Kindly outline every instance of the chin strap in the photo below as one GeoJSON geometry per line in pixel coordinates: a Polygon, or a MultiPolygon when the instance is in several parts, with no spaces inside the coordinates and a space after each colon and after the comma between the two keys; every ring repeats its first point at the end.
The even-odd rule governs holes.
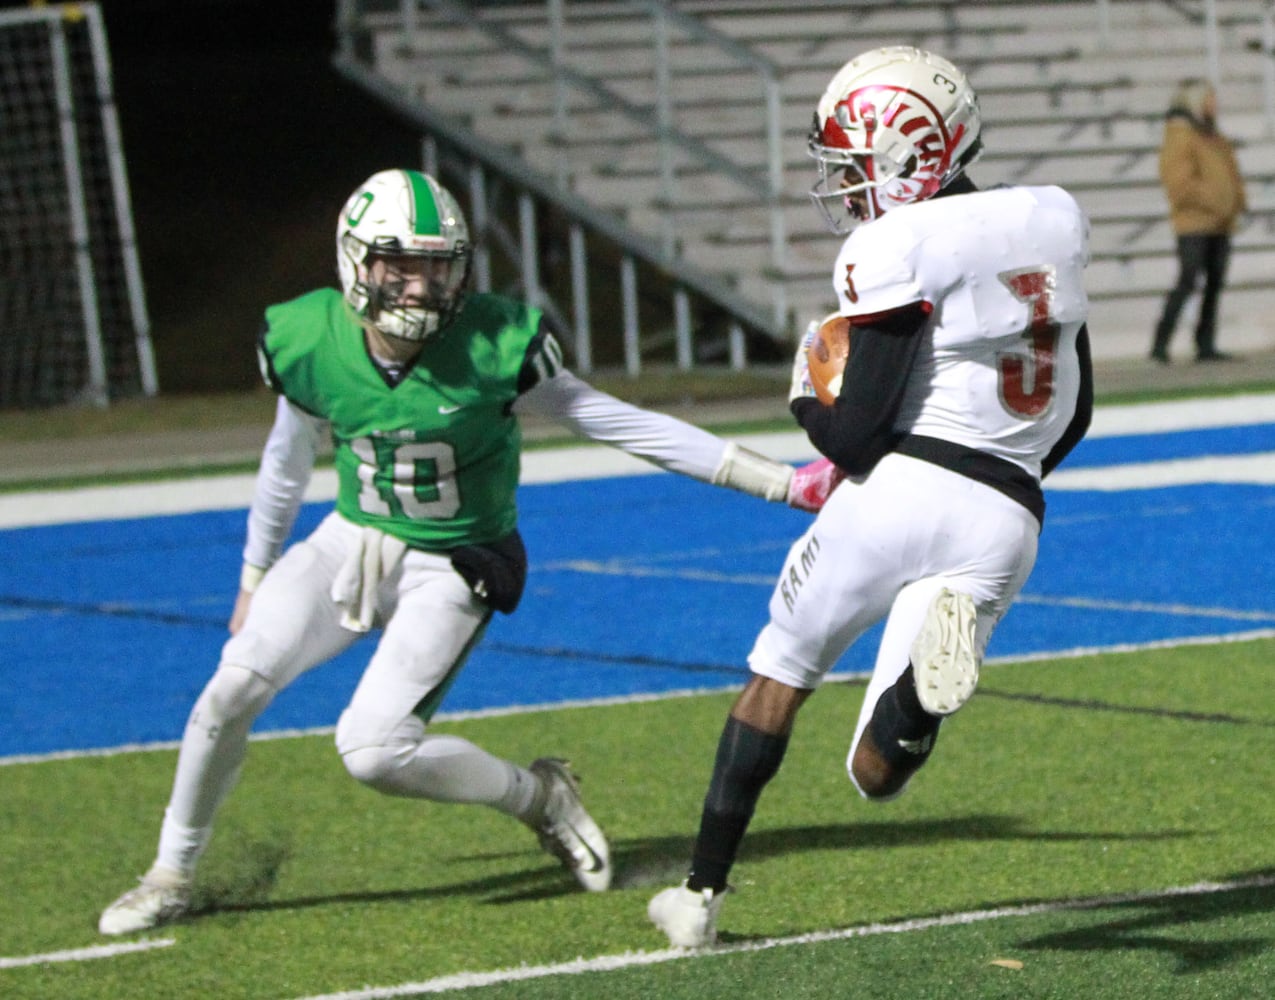
{"type": "Polygon", "coordinates": [[[711,484],[724,486],[774,502],[787,502],[794,469],[790,466],[771,459],[743,447],[734,442],[728,442],[711,480],[711,484]]]}

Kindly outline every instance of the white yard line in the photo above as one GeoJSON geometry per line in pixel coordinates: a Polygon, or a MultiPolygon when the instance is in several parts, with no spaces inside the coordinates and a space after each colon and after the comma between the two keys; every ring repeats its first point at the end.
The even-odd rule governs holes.
{"type": "MultiPolygon", "coordinates": [[[[252,499],[254,476],[226,475],[119,485],[0,494],[0,529],[145,517],[222,510],[247,509],[252,499]]],[[[1085,490],[1119,491],[1205,483],[1269,485],[1275,482],[1275,451],[1246,455],[1212,456],[1094,467],[1060,468],[1046,480],[1046,491],[1085,490]]],[[[534,484],[655,474],[662,470],[624,453],[596,446],[534,453],[524,459],[522,484],[534,484]]],[[[814,458],[808,443],[785,434],[751,436],[738,439],[749,447],[782,461],[799,462],[814,458]]],[[[314,472],[306,497],[307,502],[331,502],[336,497],[336,477],[332,469],[319,469],[314,472]]]]}
{"type": "Polygon", "coordinates": [[[1210,456],[1098,467],[1083,467],[1069,468],[1064,464],[1045,480],[1046,493],[1056,490],[1073,490],[1120,491],[1206,483],[1268,485],[1275,483],[1275,451],[1244,455],[1210,456]]]}
{"type": "Polygon", "coordinates": [[[639,951],[539,966],[523,966],[483,972],[462,972],[411,983],[308,996],[297,1000],[386,1000],[397,997],[447,993],[476,987],[552,977],[598,973],[683,960],[703,955],[720,956],[886,935],[921,932],[939,928],[1136,903],[1150,903],[1169,898],[1215,894],[1275,885],[1275,876],[1261,876],[1227,882],[1204,882],[1166,889],[961,912],[931,917],[867,925],[724,945],[701,951],[670,949],[651,952],[639,951]]]}
{"type": "Polygon", "coordinates": [[[121,955],[168,947],[177,943],[171,938],[161,938],[90,947],[17,957],[0,957],[0,969],[8,969],[56,963],[79,962],[110,958],[121,955]]]}
{"type": "Polygon", "coordinates": [[[1168,402],[1096,407],[1088,437],[1101,437],[1275,423],[1275,394],[1246,394],[1212,399],[1187,399],[1168,402]]]}
{"type": "MultiPolygon", "coordinates": [[[[243,474],[222,475],[70,489],[50,489],[0,494],[0,528],[18,527],[245,508],[251,503],[254,476],[243,474]]],[[[1089,437],[1097,437],[1275,423],[1275,393],[1096,408],[1089,437]]],[[[1207,481],[1271,483],[1275,456],[1238,456],[1216,467],[1211,459],[1057,471],[1048,481],[1050,489],[1119,489],[1207,481]],[[1174,467],[1157,480],[1154,468],[1174,467]]],[[[616,449],[590,444],[524,452],[522,482],[528,484],[657,473],[659,469],[616,449]]],[[[813,459],[814,452],[803,431],[793,431],[738,436],[739,442],[782,461],[797,462],[813,459]]],[[[311,501],[330,501],[335,497],[336,479],[331,468],[316,470],[306,498],[311,501]]]]}

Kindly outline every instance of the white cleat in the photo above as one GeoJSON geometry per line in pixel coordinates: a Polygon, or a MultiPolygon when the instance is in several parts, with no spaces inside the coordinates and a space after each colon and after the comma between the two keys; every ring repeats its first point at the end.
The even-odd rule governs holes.
{"type": "Polygon", "coordinates": [[[601,829],[585,809],[580,797],[578,780],[564,759],[542,758],[533,762],[528,769],[544,783],[545,798],[539,821],[529,823],[537,833],[542,847],[559,859],[585,889],[592,892],[604,891],[610,887],[612,875],[608,843],[601,829]]]}
{"type": "Polygon", "coordinates": [[[141,878],[139,887],[125,893],[106,908],[100,916],[98,928],[101,934],[122,935],[150,929],[179,919],[187,913],[190,907],[191,891],[190,880],[169,869],[154,866],[141,878]]]}
{"type": "Polygon", "coordinates": [[[976,610],[972,598],[967,594],[944,588],[933,599],[920,631],[911,648],[911,657],[917,695],[922,708],[931,715],[946,716],[956,712],[972,696],[978,681],[979,665],[976,649],[976,610]]]}
{"type": "Polygon", "coordinates": [[[666,934],[671,945],[680,948],[699,948],[715,945],[717,938],[716,921],[728,891],[714,892],[711,888],[693,892],[684,882],[680,885],[662,890],[650,900],[647,911],[649,919],[666,934]]]}

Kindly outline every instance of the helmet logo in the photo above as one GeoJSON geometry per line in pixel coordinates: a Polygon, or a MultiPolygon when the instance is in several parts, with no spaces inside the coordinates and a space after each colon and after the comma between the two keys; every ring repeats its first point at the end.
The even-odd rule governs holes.
{"type": "Polygon", "coordinates": [[[374,200],[374,194],[369,191],[364,191],[352,205],[347,215],[347,223],[351,226],[357,226],[364,216],[374,200]]]}
{"type": "Polygon", "coordinates": [[[851,124],[848,108],[842,103],[836,107],[834,115],[826,119],[821,130],[820,141],[826,147],[840,149],[849,149],[851,145],[847,130],[851,124]]]}
{"type": "Polygon", "coordinates": [[[879,114],[881,128],[891,129],[908,140],[910,162],[899,163],[903,173],[881,193],[887,201],[902,204],[928,197],[938,190],[949,166],[953,139],[949,134],[943,117],[931,102],[915,91],[886,86],[877,85],[863,88],[848,95],[840,107],[847,107],[850,118],[862,119],[871,138],[879,114]]]}

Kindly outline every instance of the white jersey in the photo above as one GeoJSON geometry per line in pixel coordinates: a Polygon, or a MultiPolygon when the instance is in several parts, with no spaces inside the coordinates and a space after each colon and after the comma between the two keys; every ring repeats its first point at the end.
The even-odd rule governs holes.
{"type": "Polygon", "coordinates": [[[833,279],[842,314],[866,323],[876,316],[922,302],[930,315],[894,430],[945,440],[1005,459],[1041,478],[1041,461],[1064,432],[1075,411],[1081,376],[1075,350],[1076,337],[1088,314],[1082,274],[1088,260],[1088,222],[1074,198],[1058,187],[1004,187],[906,205],[856,229],[845,241],[836,260],[833,279]]]}

